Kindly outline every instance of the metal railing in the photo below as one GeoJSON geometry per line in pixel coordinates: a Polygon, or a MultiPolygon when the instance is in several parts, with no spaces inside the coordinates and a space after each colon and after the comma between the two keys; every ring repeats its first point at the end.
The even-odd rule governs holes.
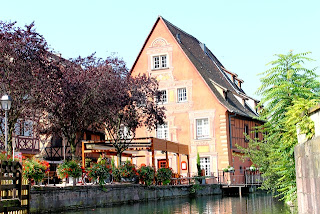
{"type": "Polygon", "coordinates": [[[204,176],[200,177],[192,176],[182,177],[179,175],[174,175],[174,176],[171,180],[171,184],[173,185],[188,184],[193,184],[197,183],[204,184],[219,184],[225,186],[244,186],[257,185],[261,185],[264,179],[260,173],[258,172],[248,172],[241,175],[237,175],[232,172],[227,172],[219,171],[218,174],[214,173],[211,173],[211,176],[204,176]]]}

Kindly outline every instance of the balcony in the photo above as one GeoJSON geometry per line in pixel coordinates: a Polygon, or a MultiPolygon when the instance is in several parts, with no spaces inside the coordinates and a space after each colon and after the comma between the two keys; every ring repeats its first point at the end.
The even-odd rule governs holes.
{"type": "MultiPolygon", "coordinates": [[[[34,155],[39,153],[40,149],[40,140],[37,138],[22,136],[14,136],[12,139],[12,141],[15,145],[15,151],[19,151],[23,153],[24,154],[30,154],[34,155]]],[[[0,149],[3,150],[4,150],[4,143],[0,141],[0,149]]]]}
{"type": "Polygon", "coordinates": [[[45,148],[44,159],[50,161],[60,161],[64,159],[64,153],[66,157],[67,157],[71,156],[70,149],[70,147],[68,146],[65,147],[65,154],[63,151],[64,147],[62,146],[56,146],[54,147],[47,147],[45,148]]]}

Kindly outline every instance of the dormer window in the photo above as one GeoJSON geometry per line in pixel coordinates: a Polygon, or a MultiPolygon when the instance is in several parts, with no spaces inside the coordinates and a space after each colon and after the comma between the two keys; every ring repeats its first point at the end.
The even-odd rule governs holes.
{"type": "Polygon", "coordinates": [[[167,55],[159,55],[157,56],[153,56],[153,69],[163,69],[168,67],[167,59],[167,55]]]}

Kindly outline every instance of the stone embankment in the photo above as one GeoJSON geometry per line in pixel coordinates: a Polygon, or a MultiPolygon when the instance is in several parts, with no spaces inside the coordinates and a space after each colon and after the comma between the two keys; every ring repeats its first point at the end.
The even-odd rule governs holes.
{"type": "Polygon", "coordinates": [[[31,213],[60,212],[68,210],[77,210],[87,208],[102,207],[114,205],[144,201],[183,197],[188,197],[196,192],[197,195],[208,195],[221,194],[221,190],[219,185],[211,184],[213,185],[202,185],[198,186],[188,185],[162,186],[151,186],[149,187],[137,184],[114,184],[110,185],[107,185],[103,187],[99,186],[91,186],[57,187],[33,187],[31,191],[31,213]]]}

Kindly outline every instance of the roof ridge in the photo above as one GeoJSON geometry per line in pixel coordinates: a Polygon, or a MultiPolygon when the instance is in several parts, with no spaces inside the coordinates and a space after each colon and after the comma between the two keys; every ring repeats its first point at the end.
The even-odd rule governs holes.
{"type": "MultiPolygon", "coordinates": [[[[206,53],[205,51],[205,53],[215,65],[222,74],[223,76],[230,85],[235,91],[237,93],[241,92],[229,78],[222,69],[223,68],[224,68],[223,64],[221,63],[208,47],[206,45],[206,48],[208,52],[206,53]]],[[[165,23],[170,25],[178,30],[182,32],[188,36],[194,39],[200,44],[204,44],[195,37],[176,26],[169,21],[162,17],[162,16],[158,16],[165,21],[165,23]]]]}
{"type": "Polygon", "coordinates": [[[165,22],[178,30],[189,36],[193,38],[200,43],[200,41],[196,38],[190,34],[186,32],[180,28],[176,26],[161,16],[160,16],[165,22]]]}

